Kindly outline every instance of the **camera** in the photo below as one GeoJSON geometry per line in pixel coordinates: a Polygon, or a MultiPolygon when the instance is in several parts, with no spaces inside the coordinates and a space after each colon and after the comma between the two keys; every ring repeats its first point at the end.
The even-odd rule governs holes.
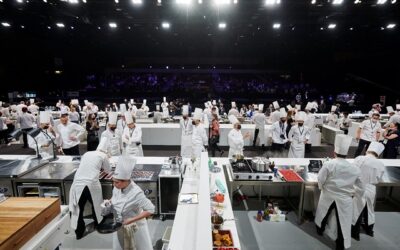
{"type": "Polygon", "coordinates": [[[284,134],[281,134],[280,137],[281,139],[285,139],[285,138],[284,134]]]}

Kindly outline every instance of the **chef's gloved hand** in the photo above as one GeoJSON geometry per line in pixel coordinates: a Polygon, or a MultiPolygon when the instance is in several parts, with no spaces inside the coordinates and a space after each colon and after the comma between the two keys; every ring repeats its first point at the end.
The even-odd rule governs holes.
{"type": "Polygon", "coordinates": [[[101,214],[103,216],[105,216],[111,213],[112,211],[112,205],[111,200],[104,200],[102,204],[101,205],[101,211],[102,209],[101,214]]]}

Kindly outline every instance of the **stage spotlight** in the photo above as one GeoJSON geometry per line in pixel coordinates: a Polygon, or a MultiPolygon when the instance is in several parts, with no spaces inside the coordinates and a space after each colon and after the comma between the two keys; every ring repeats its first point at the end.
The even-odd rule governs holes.
{"type": "Polygon", "coordinates": [[[328,29],[335,29],[336,28],[336,24],[332,23],[328,25],[328,29]]]}
{"type": "Polygon", "coordinates": [[[343,0],[333,0],[332,4],[335,5],[339,5],[343,3],[343,0]]]}
{"type": "Polygon", "coordinates": [[[83,3],[87,3],[87,1],[86,0],[82,0],[83,3]]]}
{"type": "Polygon", "coordinates": [[[131,0],[131,2],[135,5],[140,5],[144,2],[141,0],[131,0]]]}
{"type": "Polygon", "coordinates": [[[3,22],[1,23],[3,27],[11,27],[11,24],[7,22],[3,22]]]}
{"type": "Polygon", "coordinates": [[[219,29],[225,29],[227,25],[225,25],[227,24],[223,22],[218,24],[219,29]]]}
{"type": "Polygon", "coordinates": [[[265,0],[265,5],[269,6],[278,5],[281,3],[281,0],[265,0]]]}
{"type": "Polygon", "coordinates": [[[231,0],[214,0],[214,3],[217,5],[227,5],[231,4],[231,0]]]}
{"type": "Polygon", "coordinates": [[[316,4],[316,0],[311,0],[311,4],[314,4],[312,5],[316,4]]]}
{"type": "Polygon", "coordinates": [[[238,0],[233,0],[233,4],[237,4],[238,2],[238,0]]]}
{"type": "Polygon", "coordinates": [[[71,4],[77,4],[80,2],[77,0],[69,0],[67,1],[71,4]]]}
{"type": "Polygon", "coordinates": [[[114,22],[110,22],[109,25],[109,27],[113,29],[117,28],[117,24],[114,22]]]}
{"type": "Polygon", "coordinates": [[[198,3],[201,4],[204,2],[202,0],[198,0],[198,3]]]}
{"type": "Polygon", "coordinates": [[[193,0],[176,0],[176,4],[183,5],[191,5],[192,1],[193,0]]]}
{"type": "Polygon", "coordinates": [[[23,0],[16,0],[16,2],[21,3],[23,3],[23,0]]]}
{"type": "Polygon", "coordinates": [[[114,2],[118,4],[119,2],[119,0],[114,0],[114,2]]]}
{"type": "Polygon", "coordinates": [[[388,1],[386,0],[377,0],[377,4],[380,5],[382,5],[386,3],[388,1]]]}
{"type": "Polygon", "coordinates": [[[163,29],[169,29],[170,27],[170,23],[166,22],[163,22],[161,26],[162,26],[163,29]]]}
{"type": "Polygon", "coordinates": [[[392,23],[389,24],[385,27],[388,29],[392,29],[396,27],[396,24],[392,23]]]}
{"type": "Polygon", "coordinates": [[[273,25],[273,29],[280,29],[281,25],[280,23],[274,23],[273,25]]]}
{"type": "Polygon", "coordinates": [[[66,26],[62,23],[56,23],[56,26],[60,28],[64,28],[66,26]]]}
{"type": "Polygon", "coordinates": [[[398,1],[396,0],[392,0],[391,3],[394,4],[398,1]]]}
{"type": "Polygon", "coordinates": [[[355,4],[360,4],[361,2],[361,0],[355,0],[354,3],[355,4]]]}

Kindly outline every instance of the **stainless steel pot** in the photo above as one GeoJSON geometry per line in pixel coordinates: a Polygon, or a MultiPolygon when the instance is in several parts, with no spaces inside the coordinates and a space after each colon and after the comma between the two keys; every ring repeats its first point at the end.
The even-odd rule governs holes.
{"type": "Polygon", "coordinates": [[[259,157],[254,157],[251,162],[252,166],[253,169],[260,172],[267,172],[269,169],[269,160],[265,158],[259,157]]]}

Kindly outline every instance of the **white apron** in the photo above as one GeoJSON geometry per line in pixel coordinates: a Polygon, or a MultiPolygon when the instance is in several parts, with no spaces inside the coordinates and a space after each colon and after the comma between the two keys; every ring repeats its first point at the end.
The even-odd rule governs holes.
{"type": "MultiPolygon", "coordinates": [[[[353,207],[352,198],[348,196],[342,195],[333,194],[326,190],[322,190],[321,193],[317,209],[315,220],[315,224],[320,227],[322,221],[326,215],[332,203],[335,202],[337,211],[339,216],[339,220],[344,240],[344,244],[345,248],[349,248],[351,245],[351,229],[352,215],[353,207]]],[[[333,240],[337,240],[337,233],[336,216],[335,211],[332,211],[330,215],[328,220],[328,224],[326,228],[326,232],[329,237],[333,240]]]]}
{"type": "Polygon", "coordinates": [[[110,138],[109,136],[109,142],[110,148],[109,146],[111,156],[117,156],[121,155],[121,153],[119,137],[115,136],[111,136],[110,138]]]}
{"type": "Polygon", "coordinates": [[[200,158],[201,156],[201,152],[205,151],[205,149],[203,145],[192,145],[192,157],[195,158],[200,158]]]}
{"type": "Polygon", "coordinates": [[[133,143],[134,144],[130,144],[126,146],[125,150],[125,154],[128,155],[135,156],[139,156],[137,157],[143,156],[143,151],[141,143],[138,147],[137,145],[133,143]]]}
{"type": "MultiPolygon", "coordinates": [[[[134,236],[132,240],[132,244],[135,245],[137,250],[152,250],[153,248],[151,238],[149,237],[150,235],[147,222],[145,218],[141,220],[136,222],[137,226],[137,231],[133,234],[134,236]]],[[[128,239],[124,238],[124,231],[122,227],[121,229],[114,233],[113,234],[113,249],[116,250],[124,250],[124,240],[129,240],[129,237],[128,239]]]]}
{"type": "Polygon", "coordinates": [[[101,204],[103,201],[102,190],[101,185],[98,179],[93,181],[88,181],[82,180],[74,181],[71,187],[69,198],[69,209],[71,212],[71,228],[75,230],[77,229],[77,223],[79,215],[79,200],[85,187],[87,186],[90,192],[92,199],[95,213],[98,223],[100,223],[102,219],[101,212],[101,204]]]}
{"type": "Polygon", "coordinates": [[[355,225],[362,212],[366,205],[367,205],[368,215],[368,226],[374,224],[375,222],[374,204],[376,193],[376,189],[375,185],[371,184],[366,184],[365,187],[365,192],[363,196],[360,196],[356,191],[356,193],[353,198],[353,214],[352,225],[355,225]]]}
{"type": "Polygon", "coordinates": [[[290,148],[288,154],[288,158],[304,158],[305,154],[305,145],[303,142],[299,142],[295,140],[293,140],[290,145],[290,148]]]}
{"type": "Polygon", "coordinates": [[[266,145],[266,140],[265,127],[261,128],[259,128],[259,132],[258,137],[259,141],[259,145],[265,145],[266,147],[267,143],[266,145]]]}
{"type": "Polygon", "coordinates": [[[182,133],[181,140],[181,156],[185,158],[190,158],[192,155],[192,136],[191,134],[187,135],[183,135],[182,133]]]}

